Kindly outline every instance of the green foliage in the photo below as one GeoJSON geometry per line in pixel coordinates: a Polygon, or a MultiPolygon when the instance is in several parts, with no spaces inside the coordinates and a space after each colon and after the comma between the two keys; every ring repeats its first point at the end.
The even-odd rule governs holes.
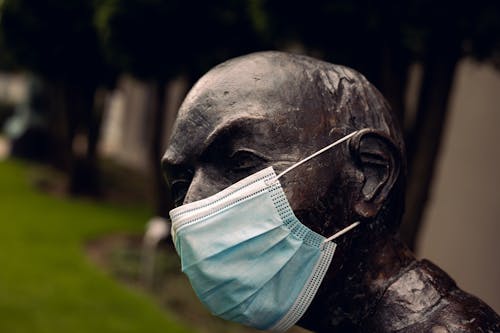
{"type": "MultiPolygon", "coordinates": [[[[14,59],[12,54],[10,53],[8,48],[5,45],[2,34],[0,29],[0,69],[3,70],[9,71],[10,70],[15,70],[16,68],[16,63],[14,59]]],[[[1,7],[1,0],[0,2],[0,9],[1,7]]],[[[1,15],[0,17],[0,23],[1,21],[1,15]]]]}
{"type": "Polygon", "coordinates": [[[1,20],[0,29],[4,45],[18,65],[50,79],[74,82],[88,81],[93,82],[99,82],[110,75],[109,69],[105,65],[96,31],[93,24],[94,5],[92,1],[78,0],[65,1],[57,0],[38,1],[34,0],[3,0],[0,9],[1,20]]]}
{"type": "Polygon", "coordinates": [[[0,331],[5,332],[167,332],[189,332],[164,313],[149,299],[135,290],[124,288],[90,264],[84,256],[83,249],[84,241],[104,233],[120,231],[139,231],[149,215],[144,208],[130,206],[122,207],[100,204],[93,202],[49,197],[31,189],[26,182],[27,171],[25,166],[12,162],[0,162],[0,169],[0,310],[0,331]]]}
{"type": "Polygon", "coordinates": [[[95,21],[110,62],[139,77],[165,80],[181,73],[199,75],[216,64],[231,57],[253,51],[259,46],[257,37],[252,26],[246,3],[241,1],[227,0],[214,2],[206,1],[194,3],[180,0],[102,0],[98,6],[95,21]]]}
{"type": "MultiPolygon", "coordinates": [[[[436,40],[445,47],[460,47],[464,55],[470,55],[483,60],[493,56],[497,56],[500,49],[500,2],[484,0],[470,2],[418,0],[412,1],[390,1],[376,2],[365,0],[313,0],[305,4],[301,1],[287,0],[261,0],[263,11],[267,15],[268,30],[264,36],[277,47],[285,47],[288,43],[299,41],[309,50],[315,51],[330,61],[354,67],[366,74],[374,73],[373,67],[380,66],[389,52],[395,52],[400,61],[409,62],[422,59],[436,47],[436,40]]],[[[257,26],[261,26],[261,16],[254,17],[257,26]]]]}

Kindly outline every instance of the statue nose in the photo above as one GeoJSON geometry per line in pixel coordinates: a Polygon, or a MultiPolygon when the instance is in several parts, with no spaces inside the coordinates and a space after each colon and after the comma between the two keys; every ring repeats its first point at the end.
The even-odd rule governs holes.
{"type": "Polygon", "coordinates": [[[184,198],[183,204],[185,204],[203,199],[208,197],[220,191],[223,187],[215,181],[216,177],[207,170],[203,168],[198,168],[195,173],[191,182],[184,198]]]}

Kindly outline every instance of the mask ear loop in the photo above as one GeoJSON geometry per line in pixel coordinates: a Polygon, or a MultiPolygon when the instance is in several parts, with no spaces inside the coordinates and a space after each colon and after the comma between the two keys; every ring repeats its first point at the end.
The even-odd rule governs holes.
{"type": "MultiPolygon", "coordinates": [[[[345,136],[325,147],[316,152],[300,161],[294,164],[276,176],[276,178],[266,181],[266,184],[269,186],[275,183],[281,177],[290,171],[303,164],[315,157],[321,154],[335,146],[343,142],[348,140],[363,130],[357,130],[345,136]]],[[[339,231],[333,235],[327,238],[323,242],[323,244],[333,240],[342,235],[348,232],[359,225],[361,223],[358,221],[353,223],[347,227],[339,231]]]]}
{"type": "Polygon", "coordinates": [[[265,181],[266,185],[271,186],[275,183],[284,175],[290,171],[310,160],[315,157],[321,154],[335,146],[349,139],[354,136],[361,131],[363,131],[363,128],[362,130],[358,130],[351,133],[343,137],[327,146],[298,162],[286,169],[275,177],[271,179],[269,179],[265,181]]]}
{"type": "Polygon", "coordinates": [[[278,179],[290,171],[310,160],[315,157],[321,154],[335,146],[347,140],[356,135],[356,134],[361,131],[358,130],[351,133],[343,137],[329,145],[323,148],[309,156],[298,162],[286,169],[278,175],[275,179],[276,180],[278,179]]]}
{"type": "Polygon", "coordinates": [[[353,223],[347,227],[339,231],[333,235],[324,240],[323,243],[326,243],[333,240],[342,235],[348,232],[359,225],[361,223],[358,221],[353,223]]]}

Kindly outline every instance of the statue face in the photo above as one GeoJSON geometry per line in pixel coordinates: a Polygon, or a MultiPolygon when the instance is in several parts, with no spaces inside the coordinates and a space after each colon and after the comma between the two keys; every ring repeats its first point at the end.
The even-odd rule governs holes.
{"type": "MultiPolygon", "coordinates": [[[[277,66],[267,59],[250,59],[241,64],[237,60],[218,67],[211,71],[198,82],[186,98],[179,112],[169,147],[163,159],[163,164],[178,204],[191,202],[205,198],[254,173],[271,165],[277,173],[349,133],[331,117],[325,117],[321,110],[326,107],[321,104],[321,91],[313,84],[303,85],[307,78],[293,66],[277,66]]],[[[301,222],[320,234],[327,236],[351,223],[349,196],[345,196],[347,183],[344,171],[348,162],[346,144],[336,147],[290,172],[280,180],[292,208],[301,222]]]]}
{"type": "MultiPolygon", "coordinates": [[[[362,224],[347,235],[334,240],[338,245],[327,274],[310,308],[301,320],[308,327],[326,319],[317,317],[325,304],[338,304],[351,300],[350,287],[363,284],[370,265],[362,264],[384,239],[392,236],[397,227],[401,207],[397,201],[403,198],[401,182],[402,141],[388,106],[378,91],[360,74],[352,70],[305,57],[299,57],[277,52],[265,52],[234,59],[212,69],[190,91],[179,111],[169,146],[162,161],[168,179],[178,205],[203,199],[220,191],[246,177],[271,165],[277,174],[356,129],[362,129],[347,143],[343,143],[305,163],[280,178],[280,183],[295,214],[302,223],[323,236],[328,237],[356,221],[362,220],[362,224]],[[392,192],[395,183],[397,191],[392,192]]],[[[343,310],[339,310],[337,320],[343,320],[343,310]]]]}

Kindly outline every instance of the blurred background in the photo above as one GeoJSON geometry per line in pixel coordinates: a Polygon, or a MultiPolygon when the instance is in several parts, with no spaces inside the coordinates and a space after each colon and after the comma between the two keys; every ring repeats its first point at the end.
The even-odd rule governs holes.
{"type": "Polygon", "coordinates": [[[500,313],[500,267],[498,241],[500,234],[500,175],[500,130],[500,2],[479,0],[472,3],[445,1],[355,1],[229,0],[195,2],[171,0],[0,0],[0,330],[7,332],[101,331],[106,332],[252,332],[210,317],[195,298],[185,278],[179,274],[179,263],[168,240],[167,215],[172,203],[161,173],[159,161],[166,147],[177,109],[191,86],[203,73],[224,60],[251,52],[274,49],[310,55],[335,63],[349,66],[363,73],[386,96],[405,131],[408,161],[407,207],[400,235],[419,257],[430,259],[450,274],[463,289],[479,297],[500,313]]]}

